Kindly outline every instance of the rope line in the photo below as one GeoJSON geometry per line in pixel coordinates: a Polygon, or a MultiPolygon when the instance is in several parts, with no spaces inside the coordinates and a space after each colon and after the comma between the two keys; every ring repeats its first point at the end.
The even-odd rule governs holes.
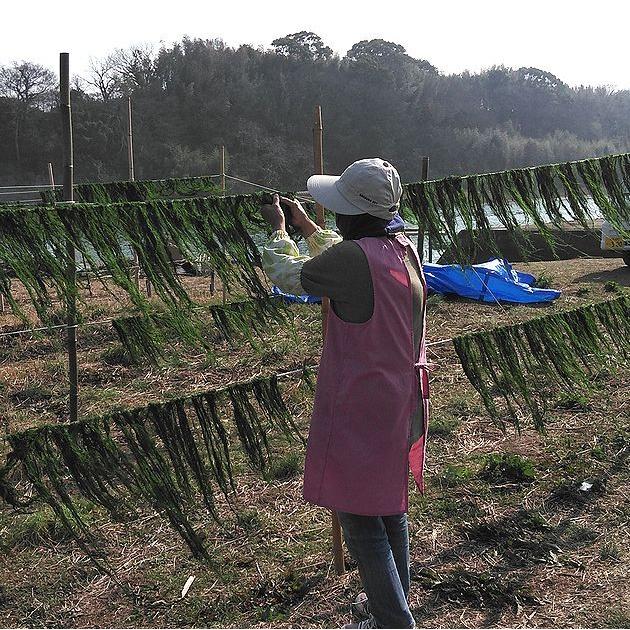
{"type": "Polygon", "coordinates": [[[13,190],[15,191],[7,190],[9,191],[0,190],[0,195],[6,195],[4,196],[13,195],[32,195],[37,192],[39,192],[40,191],[34,190],[13,190]]]}
{"type": "MultiPolygon", "coordinates": [[[[89,326],[110,323],[114,318],[109,319],[89,322],[84,322],[70,327],[64,324],[52,326],[0,333],[0,338],[25,334],[31,334],[38,332],[56,329],[69,328],[77,328],[80,326],[89,326]]],[[[226,174],[213,174],[205,176],[207,177],[224,177],[231,180],[236,181],[264,190],[279,194],[281,192],[273,188],[232,175],[226,174]]],[[[471,265],[470,267],[477,276],[485,290],[489,292],[496,304],[498,304],[505,314],[509,313],[506,309],[474,267],[471,265]]],[[[451,342],[452,338],[438,341],[426,343],[427,347],[431,346],[435,346],[451,342]]],[[[301,197],[296,195],[295,198],[308,203],[313,202],[312,198],[301,197]]],[[[180,261],[174,261],[175,264],[180,261]]],[[[54,186],[59,188],[59,185],[54,186]]],[[[295,371],[286,374],[297,372],[295,371]]]]}
{"type": "Polygon", "coordinates": [[[14,336],[32,334],[38,332],[55,330],[56,329],[77,329],[80,327],[84,327],[110,323],[116,318],[112,317],[107,319],[84,322],[75,324],[70,326],[66,324],[62,324],[28,329],[24,329],[0,333],[0,338],[14,336]]]}
{"type": "Polygon", "coordinates": [[[442,345],[446,343],[449,343],[453,341],[453,338],[448,338],[450,339],[445,339],[433,342],[430,342],[426,343],[426,347],[433,346],[442,345]]]}
{"type": "MultiPolygon", "coordinates": [[[[485,290],[487,290],[490,294],[494,300],[496,304],[498,304],[504,314],[508,315],[508,311],[499,300],[490,288],[489,286],[476,270],[472,264],[470,267],[477,276],[485,290]]],[[[471,283],[467,280],[469,284],[471,283]]],[[[463,271],[463,266],[462,269],[463,271]]]]}
{"type": "MultiPolygon", "coordinates": [[[[276,378],[287,378],[296,374],[305,372],[303,370],[315,370],[319,368],[318,364],[314,365],[311,365],[285,372],[276,374],[276,378]]],[[[450,338],[433,342],[429,342],[425,345],[428,347],[433,347],[447,343],[451,343],[454,339],[450,338]]]]}
{"type": "MultiPolygon", "coordinates": [[[[316,370],[319,368],[319,364],[312,365],[304,366],[302,368],[296,369],[281,373],[275,374],[276,378],[287,378],[297,374],[302,373],[306,370],[316,370]]],[[[452,342],[454,340],[451,338],[433,342],[429,342],[425,345],[428,347],[433,347],[444,344],[452,342]]]]}
{"type": "MultiPolygon", "coordinates": [[[[71,326],[64,324],[60,324],[46,327],[42,327],[5,332],[0,332],[0,338],[5,337],[32,334],[38,332],[55,330],[56,329],[78,328],[83,327],[94,326],[109,323],[118,318],[114,317],[104,319],[78,323],[71,326]]],[[[452,342],[452,338],[431,342],[427,342],[426,347],[433,346],[442,345],[446,343],[452,342]]],[[[312,366],[305,366],[308,368],[312,366]]]]}
{"type": "MultiPolygon", "coordinates": [[[[27,185],[5,186],[1,186],[0,190],[26,189],[30,189],[33,192],[38,192],[42,189],[49,189],[51,188],[50,184],[43,184],[41,185],[27,185]]],[[[62,186],[61,184],[57,184],[54,188],[61,188],[62,186]]]]}
{"type": "Polygon", "coordinates": [[[299,373],[303,373],[306,370],[316,370],[319,368],[319,364],[313,364],[315,365],[303,366],[302,368],[296,369],[289,371],[275,374],[276,378],[287,378],[291,376],[295,375],[299,373]]]}
{"type": "MultiPolygon", "coordinates": [[[[225,174],[226,178],[253,186],[274,193],[281,194],[281,192],[277,190],[258,183],[249,181],[232,175],[225,174]]],[[[295,199],[308,203],[312,203],[314,199],[310,198],[302,197],[295,195],[295,199]]]]}

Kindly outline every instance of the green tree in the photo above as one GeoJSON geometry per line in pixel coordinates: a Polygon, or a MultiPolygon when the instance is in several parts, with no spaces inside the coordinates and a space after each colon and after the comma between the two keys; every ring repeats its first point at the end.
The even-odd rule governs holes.
{"type": "Polygon", "coordinates": [[[22,127],[27,124],[28,115],[31,108],[48,108],[52,105],[53,91],[56,84],[56,79],[54,74],[44,66],[26,61],[14,62],[11,66],[0,67],[0,95],[9,98],[14,104],[14,129],[13,142],[16,162],[19,167],[21,161],[20,138],[22,127]]]}
{"type": "Polygon", "coordinates": [[[331,59],[333,55],[332,49],[324,44],[320,36],[314,33],[306,31],[302,31],[297,33],[287,35],[276,39],[272,42],[272,46],[278,54],[295,58],[301,61],[326,61],[331,59]]]}

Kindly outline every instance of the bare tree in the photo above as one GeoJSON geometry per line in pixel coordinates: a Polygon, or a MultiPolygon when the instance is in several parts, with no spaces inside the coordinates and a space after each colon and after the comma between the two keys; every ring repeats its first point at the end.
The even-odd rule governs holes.
{"type": "Polygon", "coordinates": [[[53,91],[57,82],[53,72],[41,65],[24,61],[0,67],[0,95],[13,100],[15,104],[14,133],[14,142],[16,161],[19,165],[21,160],[20,145],[20,131],[27,118],[29,109],[35,107],[46,109],[52,106],[54,99],[53,91]]]}
{"type": "Polygon", "coordinates": [[[15,99],[27,107],[35,106],[47,101],[47,97],[56,85],[56,78],[53,72],[43,66],[29,62],[15,62],[10,66],[0,67],[0,95],[15,99]]]}
{"type": "Polygon", "coordinates": [[[111,56],[113,63],[113,68],[123,92],[127,92],[134,88],[141,88],[148,87],[156,75],[155,60],[155,55],[153,47],[148,44],[134,46],[128,49],[118,49],[111,56]]]}
{"type": "Polygon", "coordinates": [[[114,55],[109,55],[102,59],[90,58],[89,77],[85,79],[86,84],[96,89],[102,100],[105,102],[120,95],[120,80],[117,68],[117,61],[114,55]]]}

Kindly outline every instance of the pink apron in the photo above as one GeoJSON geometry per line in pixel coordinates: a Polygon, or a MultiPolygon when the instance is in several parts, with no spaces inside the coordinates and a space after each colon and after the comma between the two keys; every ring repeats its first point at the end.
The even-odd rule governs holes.
{"type": "Polygon", "coordinates": [[[406,512],[408,504],[408,472],[410,468],[419,489],[423,492],[423,473],[429,413],[429,394],[426,358],[424,311],[426,302],[426,284],[423,277],[423,334],[419,349],[413,345],[413,308],[411,283],[404,261],[406,255],[418,256],[415,248],[403,234],[395,237],[366,238],[356,241],[363,250],[369,263],[374,293],[374,309],[372,317],[365,323],[344,322],[330,309],[327,324],[327,333],[319,369],[312,421],[308,440],[304,479],[304,498],[314,504],[353,514],[386,516],[406,512]],[[411,419],[421,395],[424,413],[424,431],[410,446],[411,419]]]}

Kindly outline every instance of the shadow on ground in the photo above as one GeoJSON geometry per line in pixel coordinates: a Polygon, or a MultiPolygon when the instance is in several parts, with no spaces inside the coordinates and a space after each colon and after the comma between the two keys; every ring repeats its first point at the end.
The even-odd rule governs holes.
{"type": "Polygon", "coordinates": [[[593,480],[590,492],[581,491],[578,483],[560,482],[549,491],[543,504],[546,516],[535,510],[521,509],[500,518],[477,518],[461,525],[460,530],[463,540],[458,544],[439,553],[422,566],[412,566],[412,581],[427,590],[425,603],[412,611],[418,627],[425,627],[438,620],[442,612],[455,605],[471,607],[484,612],[483,627],[500,625],[503,614],[518,613],[525,606],[538,606],[544,603],[538,598],[545,594],[532,588],[532,578],[540,565],[579,568],[581,564],[572,553],[595,542],[600,533],[594,528],[576,524],[577,517],[584,514],[594,502],[605,496],[610,479],[626,469],[630,451],[630,442],[624,441],[604,473],[593,480]],[[480,572],[463,568],[477,563],[485,558],[489,559],[489,569],[480,572]],[[556,526],[549,525],[554,515],[562,517],[556,526]]]}
{"type": "Polygon", "coordinates": [[[572,282],[576,283],[593,282],[603,283],[611,281],[617,282],[620,286],[630,287],[630,267],[624,264],[620,258],[619,260],[620,266],[615,269],[598,271],[586,274],[577,278],[572,282]]]}

